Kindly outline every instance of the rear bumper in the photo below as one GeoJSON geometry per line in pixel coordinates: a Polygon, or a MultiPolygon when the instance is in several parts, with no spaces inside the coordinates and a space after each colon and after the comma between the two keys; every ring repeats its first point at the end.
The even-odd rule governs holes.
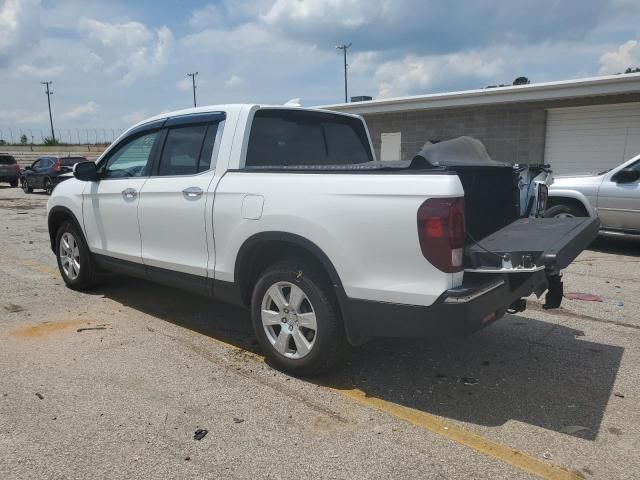
{"type": "Polygon", "coordinates": [[[432,306],[405,305],[353,299],[347,299],[344,305],[348,335],[352,343],[359,344],[371,337],[396,337],[429,338],[460,337],[466,336],[492,323],[503,316],[514,302],[533,293],[541,294],[550,286],[544,270],[531,273],[505,274],[484,274],[466,273],[463,286],[444,292],[432,306]]]}
{"type": "Polygon", "coordinates": [[[19,175],[18,173],[10,174],[6,174],[2,173],[4,174],[0,174],[0,182],[11,182],[19,179],[19,175]]]}

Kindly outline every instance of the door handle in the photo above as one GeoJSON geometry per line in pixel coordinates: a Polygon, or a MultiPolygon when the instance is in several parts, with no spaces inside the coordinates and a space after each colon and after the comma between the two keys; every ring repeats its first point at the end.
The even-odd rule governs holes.
{"type": "Polygon", "coordinates": [[[199,197],[203,194],[203,190],[199,187],[189,187],[182,190],[182,191],[185,196],[191,198],[195,198],[199,197]]]}
{"type": "Polygon", "coordinates": [[[131,188],[127,188],[121,192],[124,198],[127,199],[133,199],[137,197],[137,192],[135,189],[131,188]]]}

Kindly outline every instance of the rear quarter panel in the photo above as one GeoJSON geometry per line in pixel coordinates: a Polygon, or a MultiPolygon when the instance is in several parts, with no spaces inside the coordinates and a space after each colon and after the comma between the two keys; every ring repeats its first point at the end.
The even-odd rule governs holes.
{"type": "Polygon", "coordinates": [[[213,216],[216,257],[214,277],[224,281],[234,281],[235,259],[244,242],[255,233],[272,231],[293,233],[309,240],[318,246],[332,262],[349,297],[386,302],[430,306],[445,290],[461,283],[463,274],[447,274],[433,267],[422,255],[417,236],[417,209],[429,197],[454,197],[463,195],[462,185],[456,175],[438,174],[398,174],[276,173],[239,171],[226,173],[216,189],[213,216]],[[241,213],[246,195],[263,197],[262,211],[259,217],[241,213]]]}

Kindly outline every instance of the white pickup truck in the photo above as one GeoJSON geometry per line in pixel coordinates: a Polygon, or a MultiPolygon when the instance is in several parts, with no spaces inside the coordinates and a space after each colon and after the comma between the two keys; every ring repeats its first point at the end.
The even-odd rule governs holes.
{"type": "Polygon", "coordinates": [[[253,105],[223,105],[166,113],[133,126],[119,138],[96,161],[76,164],[73,178],[58,185],[47,203],[51,247],[66,285],[79,291],[95,285],[101,271],[119,271],[249,307],[257,337],[267,357],[279,368],[300,375],[316,374],[338,363],[350,346],[378,336],[423,337],[466,335],[499,319],[505,312],[524,310],[526,296],[547,292],[546,307],[558,307],[563,294],[560,272],[597,236],[597,218],[538,218],[544,211],[548,173],[542,168],[518,168],[491,160],[480,142],[467,137],[427,146],[410,162],[376,162],[366,125],[361,117],[321,110],[253,105]]]}

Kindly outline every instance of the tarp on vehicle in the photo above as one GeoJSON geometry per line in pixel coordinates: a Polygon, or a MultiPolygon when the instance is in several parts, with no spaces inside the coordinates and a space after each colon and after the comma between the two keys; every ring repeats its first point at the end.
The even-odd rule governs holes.
{"type": "Polygon", "coordinates": [[[485,146],[480,140],[466,136],[463,136],[435,143],[427,142],[415,156],[412,163],[422,163],[426,162],[430,167],[447,166],[468,166],[511,167],[510,164],[497,161],[490,157],[485,146]]]}

